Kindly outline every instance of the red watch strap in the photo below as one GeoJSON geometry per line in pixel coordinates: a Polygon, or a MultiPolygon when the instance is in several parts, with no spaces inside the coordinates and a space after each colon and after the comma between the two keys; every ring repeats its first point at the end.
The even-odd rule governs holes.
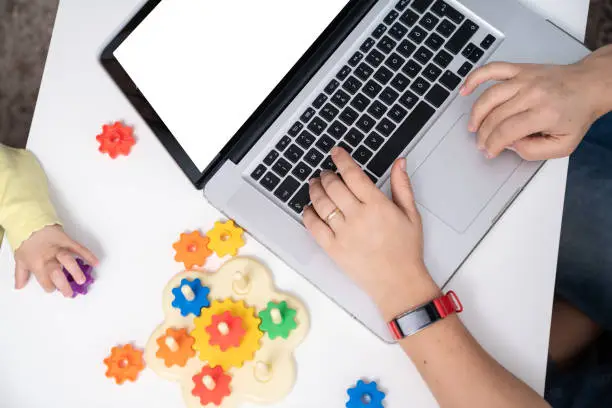
{"type": "Polygon", "coordinates": [[[459,299],[454,291],[450,291],[445,295],[436,299],[433,302],[441,318],[444,318],[454,313],[459,313],[463,311],[463,307],[459,299]]]}

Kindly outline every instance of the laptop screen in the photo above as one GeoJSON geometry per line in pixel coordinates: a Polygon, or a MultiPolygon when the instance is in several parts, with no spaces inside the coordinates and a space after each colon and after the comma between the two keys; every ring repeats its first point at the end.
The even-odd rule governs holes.
{"type": "Polygon", "coordinates": [[[166,125],[200,171],[204,170],[221,149],[238,130],[346,4],[348,0],[231,0],[163,0],[114,52],[115,57],[166,125]]]}

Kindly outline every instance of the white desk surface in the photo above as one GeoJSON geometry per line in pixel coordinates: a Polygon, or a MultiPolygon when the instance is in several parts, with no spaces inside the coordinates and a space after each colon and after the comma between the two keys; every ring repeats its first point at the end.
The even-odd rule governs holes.
{"type": "MultiPolygon", "coordinates": [[[[28,146],[41,160],[50,180],[54,200],[69,233],[98,253],[103,262],[97,270],[98,281],[89,295],[69,301],[56,294],[46,296],[34,281],[20,294],[13,290],[13,260],[6,244],[0,252],[0,396],[0,408],[80,407],[178,407],[183,405],[178,386],[157,377],[152,371],[145,371],[137,383],[120,386],[105,378],[103,361],[113,344],[131,342],[142,347],[161,319],[161,290],[172,275],[180,271],[171,246],[181,231],[199,228],[205,232],[220,216],[191,185],[97,62],[99,52],[115,30],[142,4],[142,0],[111,0],[101,1],[61,0],[28,146]],[[102,124],[119,119],[135,126],[138,142],[131,156],[113,161],[97,152],[96,136],[102,124]]],[[[455,276],[449,287],[460,293],[466,309],[461,318],[474,335],[502,364],[538,391],[543,393],[551,312],[567,160],[549,162],[455,276]]],[[[377,379],[387,392],[387,407],[433,407],[437,405],[416,371],[399,347],[383,344],[251,237],[241,254],[256,256],[267,264],[275,274],[277,285],[298,295],[311,309],[312,331],[297,351],[299,378],[292,394],[276,407],[292,408],[345,406],[347,388],[360,378],[377,379]]],[[[578,38],[583,38],[588,8],[588,0],[525,0],[578,38]]]]}

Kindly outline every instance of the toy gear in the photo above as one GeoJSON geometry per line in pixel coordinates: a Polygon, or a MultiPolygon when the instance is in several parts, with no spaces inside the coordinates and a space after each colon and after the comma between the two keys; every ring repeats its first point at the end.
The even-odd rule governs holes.
{"type": "Polygon", "coordinates": [[[240,368],[245,362],[253,359],[256,351],[260,349],[260,340],[263,334],[259,329],[260,319],[255,316],[255,309],[246,307],[244,301],[235,302],[229,298],[222,301],[213,301],[209,308],[202,309],[201,316],[194,319],[195,329],[190,333],[195,340],[193,348],[199,352],[199,358],[204,361],[213,366],[220,366],[226,371],[233,367],[240,368]],[[246,331],[239,346],[232,348],[225,353],[219,346],[210,344],[210,335],[207,329],[212,323],[213,316],[219,315],[228,311],[234,316],[242,319],[242,328],[246,331]]]}
{"type": "Polygon", "coordinates": [[[64,274],[68,281],[73,292],[73,298],[80,294],[81,295],[86,295],[90,286],[94,283],[94,279],[92,275],[92,267],[86,263],[82,260],[77,258],[76,261],[81,270],[85,276],[86,281],[82,284],[78,284],[74,279],[72,275],[64,268],[62,269],[64,274]]]}
{"type": "Polygon", "coordinates": [[[210,290],[207,286],[202,285],[201,280],[197,278],[192,281],[186,279],[182,279],[179,286],[171,290],[174,297],[172,304],[173,307],[179,309],[182,316],[187,317],[190,313],[196,316],[200,316],[202,309],[209,307],[210,303],[208,297],[210,290]]]}
{"type": "Polygon", "coordinates": [[[271,301],[267,303],[267,308],[258,313],[261,320],[260,330],[268,334],[269,338],[273,340],[278,337],[282,337],[283,339],[287,339],[291,331],[297,327],[297,325],[295,321],[296,311],[288,307],[286,301],[284,301],[277,303],[271,301]]]}
{"type": "Polygon", "coordinates": [[[355,387],[348,389],[349,400],[346,404],[346,408],[383,408],[383,401],[385,397],[385,393],[381,392],[378,388],[376,382],[369,382],[369,383],[359,380],[355,387]]]}
{"type": "Polygon", "coordinates": [[[135,143],[135,140],[133,136],[133,128],[122,124],[121,122],[116,122],[112,125],[104,125],[103,128],[102,133],[96,136],[96,140],[100,143],[99,151],[103,153],[108,153],[111,158],[114,159],[121,155],[129,155],[132,147],[135,143]]]}
{"type": "Polygon", "coordinates": [[[188,234],[183,232],[180,236],[180,240],[174,243],[173,246],[176,252],[174,259],[178,262],[183,262],[185,268],[190,269],[196,266],[202,266],[205,264],[206,260],[212,253],[208,246],[210,241],[208,237],[203,237],[198,231],[194,231],[188,234]]]}
{"type": "Polygon", "coordinates": [[[205,329],[210,337],[209,344],[212,346],[219,346],[222,352],[230,348],[235,347],[239,347],[242,339],[246,333],[245,329],[242,326],[242,318],[233,316],[229,310],[219,315],[212,316],[211,325],[205,329]]]}
{"type": "Polygon", "coordinates": [[[163,360],[166,367],[171,367],[175,365],[180,367],[184,367],[189,359],[195,356],[195,352],[192,348],[194,340],[188,333],[187,329],[176,330],[171,328],[168,328],[165,333],[156,340],[159,348],[156,354],[157,357],[163,360]]]}
{"type": "Polygon", "coordinates": [[[201,372],[193,377],[194,387],[191,394],[200,398],[200,402],[202,406],[206,406],[209,404],[219,406],[225,397],[229,396],[231,392],[230,388],[231,376],[225,373],[220,366],[211,367],[207,365],[203,367],[201,372]]]}
{"type": "Polygon", "coordinates": [[[114,378],[117,384],[123,384],[126,380],[133,381],[137,379],[139,373],[144,369],[143,352],[132,347],[129,343],[128,345],[113,347],[111,351],[111,355],[103,361],[108,367],[105,377],[114,378]]]}
{"type": "Polygon", "coordinates": [[[222,257],[226,255],[236,256],[239,248],[245,245],[242,237],[243,229],[235,226],[233,219],[224,223],[217,221],[212,229],[206,234],[210,240],[208,248],[214,251],[218,257],[222,257]]]}

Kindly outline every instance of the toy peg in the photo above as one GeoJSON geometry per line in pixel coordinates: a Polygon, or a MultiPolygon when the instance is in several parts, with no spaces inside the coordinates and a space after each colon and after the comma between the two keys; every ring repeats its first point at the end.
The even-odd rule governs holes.
{"type": "Polygon", "coordinates": [[[187,301],[191,302],[192,301],[195,299],[195,294],[192,288],[188,285],[183,285],[181,288],[181,292],[187,301]]]}
{"type": "Polygon", "coordinates": [[[250,288],[250,282],[247,274],[239,271],[234,274],[233,283],[233,290],[238,294],[245,294],[249,292],[250,288]]]}
{"type": "Polygon", "coordinates": [[[212,377],[208,375],[206,375],[202,378],[202,382],[205,387],[210,391],[214,390],[216,387],[216,383],[212,377]]]}
{"type": "Polygon", "coordinates": [[[280,309],[276,308],[272,308],[274,309],[271,309],[270,314],[272,321],[275,325],[280,325],[282,322],[283,321],[280,309]]]}
{"type": "Polygon", "coordinates": [[[177,352],[179,348],[179,345],[176,340],[171,336],[166,336],[165,341],[166,346],[173,352],[177,352]]]}
{"type": "Polygon", "coordinates": [[[263,361],[257,361],[254,368],[254,374],[257,381],[262,382],[267,382],[271,380],[272,376],[272,370],[271,365],[263,361]]]}

